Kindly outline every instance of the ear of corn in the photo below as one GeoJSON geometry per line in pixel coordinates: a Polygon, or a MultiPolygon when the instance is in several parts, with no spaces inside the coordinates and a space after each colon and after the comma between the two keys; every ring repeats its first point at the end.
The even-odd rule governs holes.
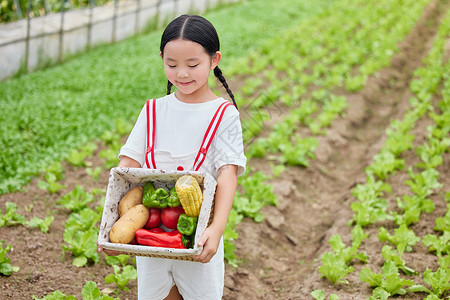
{"type": "Polygon", "coordinates": [[[199,215],[201,206],[202,205],[203,195],[199,185],[196,179],[192,176],[188,175],[185,175],[180,177],[177,181],[175,186],[176,192],[178,196],[182,206],[186,214],[191,217],[195,217],[199,215]]]}

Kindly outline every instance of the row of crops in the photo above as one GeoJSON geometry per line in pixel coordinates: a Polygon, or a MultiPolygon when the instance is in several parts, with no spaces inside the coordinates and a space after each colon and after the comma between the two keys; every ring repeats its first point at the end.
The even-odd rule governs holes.
{"type": "MultiPolygon", "coordinates": [[[[443,20],[430,52],[423,62],[424,66],[416,70],[410,85],[410,89],[414,96],[410,99],[410,107],[402,119],[392,121],[386,132],[387,137],[382,149],[373,157],[373,161],[365,170],[367,183],[357,185],[353,190],[355,201],[350,205],[354,214],[348,225],[353,226],[351,246],[345,246],[340,235],[335,235],[328,240],[332,250],[321,255],[321,264],[318,271],[334,284],[347,283],[346,276],[354,271],[353,262],[357,260],[366,263],[373,258],[360,249],[369,235],[364,232],[364,228],[370,228],[373,232],[373,225],[388,220],[395,224],[394,229],[378,227],[377,238],[383,246],[380,253],[371,253],[371,255],[381,255],[385,264],[379,269],[362,268],[359,273],[360,280],[374,288],[370,299],[386,299],[391,296],[420,292],[425,293],[427,299],[443,299],[448,293],[450,286],[450,210],[450,191],[439,182],[440,173],[437,168],[443,163],[443,155],[450,150],[450,89],[449,78],[450,63],[444,61],[445,46],[450,30],[450,12],[443,20]],[[421,242],[432,254],[436,255],[439,267],[434,270],[427,268],[422,274],[407,265],[406,261],[413,261],[410,257],[414,251],[414,246],[421,242]],[[434,212],[436,201],[444,201],[448,204],[445,216],[436,218],[434,232],[423,236],[417,236],[412,227],[419,222],[422,214],[434,212]],[[401,170],[407,170],[408,178],[403,183],[410,188],[408,193],[398,195],[388,183],[389,178],[401,170]],[[432,122],[428,125],[426,140],[415,145],[415,136],[412,132],[418,122],[424,118],[429,118],[432,122]],[[408,151],[415,153],[420,161],[414,164],[406,161],[402,154],[408,151]]],[[[312,293],[316,299],[325,299],[324,290],[317,290],[312,293]]],[[[339,299],[336,294],[331,294],[329,299],[339,299]]]]}
{"type": "MultiPolygon", "coordinates": [[[[399,42],[405,37],[422,13],[428,0],[410,4],[408,13],[404,14],[407,0],[393,4],[386,1],[371,5],[360,1],[352,1],[351,5],[347,2],[323,18],[311,18],[299,27],[285,32],[252,53],[228,71],[238,75],[248,75],[240,90],[241,96],[237,99],[251,99],[240,104],[247,107],[248,118],[243,123],[246,140],[252,140],[246,153],[248,157],[269,158],[274,162],[273,175],[278,174],[287,164],[308,167],[308,161],[313,158],[318,141],[313,135],[326,134],[326,129],[336,117],[343,114],[346,108],[346,98],[331,91],[341,87],[352,93],[363,88],[369,76],[389,64],[399,42]],[[270,107],[282,105],[288,108],[282,120],[272,125],[267,135],[255,138],[264,128],[260,121],[270,120],[270,107]],[[347,15],[359,15],[343,25],[334,19],[344,18],[347,15]],[[303,126],[309,128],[311,134],[299,135],[306,130],[298,130],[303,126]]],[[[385,263],[380,272],[367,268],[361,269],[360,278],[374,288],[372,299],[386,299],[390,296],[416,292],[428,293],[427,299],[439,299],[448,292],[450,275],[449,254],[450,237],[448,231],[450,213],[436,219],[435,233],[418,238],[408,226],[418,223],[422,213],[432,213],[435,205],[430,195],[437,194],[448,203],[450,195],[438,181],[439,172],[435,169],[443,163],[443,155],[449,151],[450,141],[448,135],[450,128],[448,81],[449,63],[444,61],[445,44],[448,38],[450,14],[448,12],[441,24],[432,48],[422,67],[415,71],[415,77],[411,84],[411,108],[405,115],[403,120],[394,120],[386,132],[387,139],[381,151],[373,157],[373,163],[366,168],[367,184],[358,186],[352,191],[356,200],[351,207],[355,214],[348,224],[354,226],[352,232],[353,240],[350,247],[346,247],[339,235],[333,236],[329,242],[333,251],[325,253],[321,258],[322,263],[318,271],[334,284],[346,283],[345,277],[354,270],[351,264],[354,259],[366,262],[370,259],[366,253],[357,251],[368,236],[363,228],[389,219],[399,227],[393,231],[380,226],[378,235],[379,241],[386,244],[378,255],[382,255],[385,263]],[[413,246],[420,241],[439,258],[439,268],[435,270],[428,269],[422,274],[408,267],[402,257],[404,253],[413,251],[413,246]],[[413,194],[399,195],[395,201],[398,207],[390,209],[386,196],[392,192],[390,186],[385,182],[389,175],[406,168],[410,179],[404,181],[413,194]],[[431,118],[435,124],[428,126],[427,140],[421,145],[413,146],[415,137],[411,132],[418,121],[425,117],[431,118]],[[407,165],[402,155],[407,150],[416,152],[421,161],[414,165],[407,165]],[[400,276],[399,270],[411,278],[406,279],[400,276]],[[441,99],[438,104],[431,102],[437,98],[441,99]]],[[[256,207],[259,202],[247,197],[241,200],[238,194],[234,208],[238,211],[241,204],[256,207]]],[[[317,299],[324,299],[325,295],[321,289],[311,293],[317,299]]],[[[337,295],[332,294],[329,299],[338,299],[337,295]]],[[[266,204],[276,203],[269,198],[266,204]]]]}
{"type": "MultiPolygon", "coordinates": [[[[349,0],[336,2],[333,6],[259,44],[255,50],[240,58],[236,55],[233,62],[225,65],[224,72],[230,82],[235,78],[246,78],[236,94],[241,112],[246,152],[250,165],[253,158],[268,158],[272,166],[272,174],[266,174],[250,167],[247,174],[239,178],[239,186],[224,236],[226,261],[236,267],[240,260],[235,254],[234,242],[238,237],[237,226],[245,216],[259,223],[265,217],[259,212],[264,205],[276,205],[277,200],[266,180],[278,175],[290,166],[308,167],[318,145],[318,135],[327,135],[327,129],[337,117],[344,115],[347,104],[344,92],[356,92],[362,89],[370,76],[390,63],[398,45],[416,23],[429,1],[376,1],[349,0]],[[279,121],[273,122],[271,113],[275,107],[285,111],[279,121]]],[[[399,227],[392,234],[381,226],[379,234],[380,243],[389,242],[381,254],[387,262],[381,271],[365,269],[360,272],[362,281],[374,286],[373,299],[385,299],[391,295],[406,293],[405,286],[410,286],[410,292],[425,292],[430,294],[429,299],[438,299],[448,289],[449,263],[448,256],[449,232],[449,212],[444,218],[436,220],[436,235],[424,237],[422,242],[440,257],[440,268],[420,274],[408,267],[403,258],[421,238],[413,236],[410,225],[418,222],[422,212],[431,212],[434,207],[430,194],[443,189],[436,169],[442,162],[442,156],[449,148],[449,102],[448,65],[442,65],[445,41],[449,31],[450,15],[447,14],[423,68],[418,69],[410,90],[417,96],[411,99],[411,108],[403,119],[392,122],[385,145],[366,169],[367,183],[356,187],[353,192],[356,200],[352,206],[354,217],[348,224],[353,226],[353,243],[347,248],[339,236],[331,237],[330,242],[333,251],[324,253],[319,271],[334,284],[345,282],[345,277],[353,271],[352,260],[367,261],[371,257],[359,250],[367,237],[364,228],[383,220],[390,220],[399,227]],[[406,183],[414,194],[398,197],[398,207],[391,210],[385,195],[392,193],[387,182],[390,175],[402,169],[407,169],[410,179],[406,183]],[[430,126],[426,143],[413,147],[414,136],[410,133],[417,121],[428,116],[435,122],[430,126]],[[402,152],[416,150],[422,162],[413,166],[406,165],[402,152]],[[412,279],[403,279],[398,270],[409,276],[421,276],[428,286],[420,285],[412,279]],[[442,97],[438,105],[432,101],[442,97]],[[442,287],[447,277],[447,286],[442,287]],[[441,82],[447,83],[440,89],[441,82]]],[[[57,104],[67,122],[56,121],[54,125],[63,135],[50,137],[41,143],[53,145],[48,150],[55,152],[54,156],[40,156],[48,166],[40,186],[51,194],[61,191],[64,171],[58,161],[62,157],[75,166],[83,167],[95,180],[99,173],[114,166],[120,138],[129,132],[130,124],[119,117],[111,130],[108,113],[103,119],[94,115],[109,106],[103,105],[80,123],[87,124],[94,117],[102,125],[86,134],[85,128],[76,130],[75,125],[80,119],[70,120],[74,111],[86,111],[87,101],[75,102],[76,98],[87,99],[101,94],[85,89],[92,82],[86,76],[74,85],[64,77],[57,83],[45,82],[60,100],[57,104]],[[92,168],[86,163],[98,147],[98,143],[87,142],[97,135],[108,148],[99,154],[105,163],[104,168],[92,168]],[[80,145],[80,141],[74,141],[73,133],[79,132],[83,147],[70,150],[68,141],[80,145]],[[54,138],[64,141],[65,145],[49,143],[54,138]],[[65,98],[74,103],[70,106],[66,103],[65,98]],[[65,155],[59,153],[60,149],[67,150],[65,155]]],[[[100,258],[95,244],[102,207],[103,190],[85,191],[80,185],[62,197],[57,204],[71,212],[65,226],[63,254],[70,253],[75,266],[82,267],[88,262],[98,262],[100,258]]],[[[134,267],[128,255],[107,259],[115,271],[106,280],[123,290],[129,281],[135,279],[134,267]]],[[[12,180],[1,183],[2,192],[15,190],[13,179],[22,183],[43,167],[36,163],[32,169],[19,165],[10,165],[5,177],[12,180]]],[[[34,143],[34,136],[46,128],[28,114],[18,124],[6,123],[13,132],[27,133],[34,143]]],[[[0,215],[7,225],[20,224],[32,226],[15,212],[17,207],[10,203],[6,213],[0,215]]],[[[107,88],[138,98],[145,95],[123,92],[131,82],[124,81],[121,86],[112,81],[107,88]]],[[[87,282],[83,293],[92,292],[106,300],[109,296],[101,295],[94,282],[87,282]]],[[[101,58],[94,53],[94,59],[103,61],[117,59],[114,53],[104,49],[101,58]]],[[[42,101],[45,106],[36,108],[51,115],[55,104],[42,101]]],[[[2,138],[10,148],[22,136],[2,138]]],[[[147,83],[141,78],[130,87],[135,91],[147,83]]],[[[311,294],[317,299],[325,299],[324,291],[318,290],[311,294]]],[[[164,79],[156,77],[151,79],[163,88],[164,79]]],[[[15,98],[6,91],[3,95],[11,104],[15,98]]],[[[120,104],[114,102],[109,108],[112,115],[120,104]]],[[[16,83],[6,83],[5,90],[11,92],[16,83]]],[[[15,90],[15,94],[27,99],[26,92],[15,90]]],[[[24,100],[21,105],[24,112],[30,103],[24,100]]],[[[75,60],[69,68],[80,66],[75,60]]],[[[51,223],[51,218],[36,223],[51,223]]],[[[107,93],[106,98],[113,102],[112,95],[107,93]]],[[[155,71],[145,70],[147,76],[155,71]]],[[[330,299],[338,299],[336,295],[330,295],[330,299]]],[[[156,36],[151,38],[155,45],[156,36]]],[[[63,293],[55,290],[54,295],[63,293]]]]}

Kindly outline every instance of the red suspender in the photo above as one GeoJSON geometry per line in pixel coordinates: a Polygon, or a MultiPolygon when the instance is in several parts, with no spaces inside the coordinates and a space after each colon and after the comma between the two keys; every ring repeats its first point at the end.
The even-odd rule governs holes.
{"type": "MultiPolygon", "coordinates": [[[[198,171],[200,167],[203,163],[206,157],[206,154],[209,148],[221,122],[223,115],[225,111],[228,106],[232,105],[232,102],[226,101],[221,104],[216,111],[209,125],[205,134],[200,148],[195,159],[193,167],[193,171],[198,171]],[[212,126],[213,130],[211,131],[212,126]]],[[[146,108],[147,116],[147,144],[145,158],[147,168],[152,169],[150,168],[156,169],[155,157],[154,156],[154,151],[156,123],[156,99],[152,99],[152,100],[147,100],[146,108]],[[150,108],[152,111],[152,122],[150,122],[150,108]],[[148,158],[149,152],[151,157],[151,166],[148,158]],[[153,103],[150,106],[150,101],[153,103]]]]}
{"type": "Polygon", "coordinates": [[[194,171],[198,171],[200,167],[203,163],[206,157],[206,154],[214,137],[221,122],[223,115],[225,111],[228,106],[232,105],[232,103],[227,101],[221,104],[214,115],[209,125],[205,134],[200,148],[194,162],[193,169],[194,171]],[[214,128],[212,132],[210,132],[212,125],[214,128]],[[216,121],[216,118],[219,114],[219,117],[216,121]]]}
{"type": "Polygon", "coordinates": [[[153,100],[147,100],[146,108],[147,116],[147,144],[145,158],[147,168],[152,169],[150,168],[156,169],[156,166],[154,154],[154,150],[156,121],[156,99],[151,99],[153,100]],[[152,122],[150,122],[150,101],[152,101],[152,122]],[[151,155],[151,160],[152,166],[151,168],[148,158],[148,154],[150,153],[151,155]],[[151,135],[151,145],[150,142],[150,133],[151,135]]]}

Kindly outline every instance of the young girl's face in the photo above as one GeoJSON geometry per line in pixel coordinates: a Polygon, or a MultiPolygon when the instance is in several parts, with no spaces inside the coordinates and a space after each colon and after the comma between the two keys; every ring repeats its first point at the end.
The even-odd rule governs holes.
{"type": "Polygon", "coordinates": [[[179,100],[194,101],[204,101],[211,93],[208,83],[208,78],[210,73],[219,63],[221,56],[219,51],[212,57],[208,54],[200,44],[187,40],[178,39],[168,42],[164,48],[164,53],[162,56],[164,63],[165,74],[170,82],[177,88],[176,95],[179,100]]]}

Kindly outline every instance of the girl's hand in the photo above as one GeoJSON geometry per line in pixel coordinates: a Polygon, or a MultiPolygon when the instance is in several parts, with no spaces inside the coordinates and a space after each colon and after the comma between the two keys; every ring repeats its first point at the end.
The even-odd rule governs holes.
{"type": "Polygon", "coordinates": [[[105,249],[102,247],[98,245],[98,240],[97,242],[97,247],[98,247],[97,249],[98,253],[104,252],[106,255],[111,256],[116,256],[121,254],[121,252],[113,250],[105,249]]]}
{"type": "Polygon", "coordinates": [[[111,256],[116,256],[121,254],[121,252],[113,250],[105,249],[101,247],[98,247],[98,252],[101,253],[99,252],[104,252],[106,255],[111,256]]]}
{"type": "Polygon", "coordinates": [[[202,251],[199,255],[193,257],[197,260],[200,262],[204,263],[208,263],[216,253],[220,242],[221,236],[221,235],[220,231],[216,230],[215,231],[212,225],[210,227],[206,228],[203,234],[198,243],[198,246],[203,246],[203,250],[202,251]]]}

